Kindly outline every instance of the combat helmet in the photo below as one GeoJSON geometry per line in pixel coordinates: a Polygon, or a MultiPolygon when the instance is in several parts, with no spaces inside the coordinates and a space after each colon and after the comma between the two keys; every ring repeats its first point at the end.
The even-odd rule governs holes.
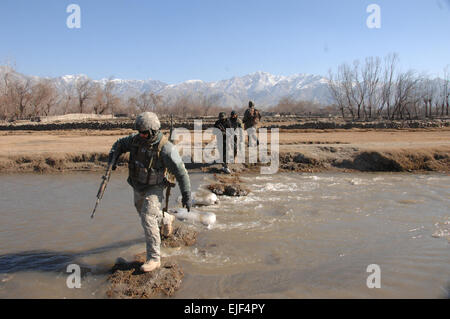
{"type": "Polygon", "coordinates": [[[143,112],[137,116],[135,123],[135,129],[141,132],[150,131],[158,131],[160,128],[160,122],[156,114],[152,112],[143,112]]]}
{"type": "Polygon", "coordinates": [[[224,112],[220,112],[219,115],[219,119],[221,120],[226,118],[226,113],[224,112]]]}

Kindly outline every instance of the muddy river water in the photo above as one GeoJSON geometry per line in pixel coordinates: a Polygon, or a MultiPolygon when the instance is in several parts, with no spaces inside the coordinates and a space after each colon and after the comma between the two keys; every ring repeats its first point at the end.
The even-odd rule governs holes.
{"type": "MultiPolygon", "coordinates": [[[[163,256],[173,256],[183,268],[185,275],[181,289],[176,293],[175,298],[439,298],[450,297],[450,176],[443,174],[420,175],[404,174],[293,173],[289,174],[242,176],[252,194],[241,198],[222,197],[219,205],[201,208],[217,215],[217,222],[210,230],[201,225],[187,225],[200,231],[197,245],[180,249],[162,249],[163,256]],[[380,270],[380,288],[368,288],[367,279],[372,273],[367,271],[367,266],[377,264],[380,270]]],[[[61,175],[16,174],[0,176],[0,298],[105,298],[108,270],[118,256],[128,259],[145,250],[142,228],[132,202],[132,192],[123,173],[114,173],[94,220],[89,219],[102,173],[72,173],[61,175]],[[82,270],[81,288],[68,289],[66,266],[74,263],[80,265],[82,270]]],[[[194,190],[212,180],[212,176],[198,173],[190,175],[194,190]]],[[[172,197],[172,206],[179,194],[178,188],[172,197]]]]}

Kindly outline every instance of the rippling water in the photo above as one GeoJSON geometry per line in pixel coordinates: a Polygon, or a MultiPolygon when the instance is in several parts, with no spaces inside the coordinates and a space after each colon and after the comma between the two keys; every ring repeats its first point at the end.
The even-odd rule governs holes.
{"type": "MultiPolygon", "coordinates": [[[[210,229],[197,225],[188,225],[199,230],[199,241],[195,246],[179,249],[163,249],[163,255],[176,257],[186,274],[181,289],[175,296],[181,298],[433,298],[448,297],[450,292],[450,175],[356,174],[332,173],[310,174],[293,173],[268,176],[245,176],[241,177],[253,192],[249,196],[241,198],[221,197],[221,204],[201,209],[217,214],[217,224],[210,229]],[[369,289],[365,283],[369,274],[366,270],[369,264],[378,264],[381,270],[381,288],[369,289]]],[[[89,218],[100,180],[99,173],[79,173],[63,175],[0,175],[0,298],[54,298],[105,298],[107,270],[119,256],[127,259],[144,250],[143,232],[132,202],[132,193],[123,174],[114,174],[93,221],[89,218]],[[76,262],[89,272],[83,275],[81,289],[69,289],[66,285],[66,265],[76,262]]],[[[191,174],[193,190],[212,181],[212,177],[204,174],[191,174]]],[[[178,196],[178,189],[172,197],[172,205],[178,196]]]]}

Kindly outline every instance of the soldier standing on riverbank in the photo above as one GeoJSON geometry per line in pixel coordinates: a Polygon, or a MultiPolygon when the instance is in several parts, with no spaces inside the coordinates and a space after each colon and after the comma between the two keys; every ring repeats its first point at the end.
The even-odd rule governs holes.
{"type": "Polygon", "coordinates": [[[134,204],[140,216],[145,235],[147,256],[146,261],[141,267],[142,271],[149,272],[160,267],[160,255],[161,233],[165,236],[169,236],[173,229],[172,224],[175,217],[167,213],[167,224],[163,222],[163,215],[161,209],[161,205],[164,196],[163,191],[169,185],[167,173],[174,175],[179,185],[182,196],[182,205],[190,211],[191,203],[190,180],[181,158],[176,148],[160,130],[160,122],[155,113],[145,112],[136,117],[135,128],[139,132],[117,140],[112,146],[109,157],[109,163],[113,163],[113,171],[115,168],[116,160],[123,153],[130,152],[128,167],[130,172],[127,180],[134,190],[134,204]]]}
{"type": "MultiPolygon", "coordinates": [[[[249,105],[247,110],[245,111],[243,121],[245,130],[247,130],[251,128],[255,128],[255,130],[256,130],[261,119],[261,116],[259,110],[258,110],[254,107],[254,103],[251,101],[249,101],[249,105]]],[[[259,140],[256,138],[257,145],[259,145],[259,140]]],[[[249,137],[249,145],[250,143],[250,135],[249,137]]]]}
{"type": "Polygon", "coordinates": [[[243,133],[244,127],[243,123],[239,118],[237,113],[233,110],[230,114],[230,122],[231,128],[235,129],[234,138],[234,157],[236,157],[237,156],[238,142],[242,141],[243,137],[243,133]],[[238,134],[240,138],[238,140],[238,134]]]}
{"type": "MultiPolygon", "coordinates": [[[[220,111],[218,120],[215,122],[214,127],[220,130],[222,139],[222,148],[221,150],[219,146],[219,150],[223,162],[222,163],[223,168],[222,168],[225,173],[230,174],[231,172],[228,167],[226,159],[226,137],[228,136],[227,132],[227,128],[231,128],[231,123],[227,116],[225,112],[221,112],[220,111]]],[[[221,140],[220,139],[218,135],[217,137],[217,141],[221,140]]]]}

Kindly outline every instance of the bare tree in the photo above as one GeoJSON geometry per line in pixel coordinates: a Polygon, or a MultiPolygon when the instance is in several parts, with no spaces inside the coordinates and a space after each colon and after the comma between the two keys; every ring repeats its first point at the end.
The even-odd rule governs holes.
{"type": "Polygon", "coordinates": [[[77,104],[76,99],[76,97],[71,95],[70,93],[67,93],[64,97],[61,102],[62,114],[68,114],[72,108],[74,104],[77,104]]]}
{"type": "Polygon", "coordinates": [[[394,105],[394,109],[392,113],[391,119],[398,118],[403,119],[406,113],[410,119],[411,117],[410,111],[408,107],[413,103],[414,92],[417,87],[418,79],[411,70],[407,72],[398,74],[395,85],[394,105]]]}
{"type": "Polygon", "coordinates": [[[441,96],[442,102],[441,116],[445,115],[444,114],[444,109],[446,109],[445,113],[448,117],[449,113],[449,108],[450,88],[450,65],[447,65],[444,69],[444,74],[442,88],[441,96]]]}
{"type": "Polygon", "coordinates": [[[54,88],[53,89],[48,96],[43,106],[42,111],[43,115],[47,116],[51,115],[52,111],[52,109],[61,102],[62,98],[56,91],[54,88]]]}
{"type": "Polygon", "coordinates": [[[377,57],[370,57],[365,59],[365,63],[361,66],[359,62],[355,61],[352,66],[345,64],[339,65],[336,75],[330,72],[329,87],[331,95],[343,117],[345,117],[345,110],[348,110],[354,120],[355,118],[367,120],[382,116],[383,112],[387,112],[387,119],[420,117],[420,102],[426,98],[428,106],[428,95],[419,90],[418,82],[419,78],[411,71],[404,73],[398,73],[396,69],[398,58],[396,54],[391,54],[384,58],[384,64],[382,64],[381,59],[377,57]]]}
{"type": "Polygon", "coordinates": [[[219,95],[217,94],[206,96],[208,95],[202,94],[197,98],[197,103],[194,102],[194,104],[197,104],[201,109],[203,113],[203,116],[207,116],[210,115],[210,111],[216,106],[219,99],[219,95]]]}
{"type": "Polygon", "coordinates": [[[364,67],[362,71],[362,79],[366,92],[364,92],[366,95],[365,102],[367,105],[367,115],[365,105],[364,110],[365,118],[372,119],[372,110],[376,109],[376,107],[380,100],[378,93],[380,79],[381,63],[380,58],[376,57],[371,57],[366,59],[364,67]]]}
{"type": "Polygon", "coordinates": [[[95,88],[94,100],[93,109],[96,114],[105,114],[108,112],[114,112],[115,107],[119,104],[119,99],[113,92],[115,85],[111,78],[105,83],[102,89],[98,84],[95,88]]]}
{"type": "MultiPolygon", "coordinates": [[[[355,118],[355,98],[354,77],[354,73],[350,67],[349,65],[345,64],[340,67],[341,74],[343,74],[339,77],[342,79],[342,84],[348,104],[347,107],[351,115],[353,121],[355,118]]],[[[359,109],[358,111],[358,119],[359,117],[359,109]]]]}
{"type": "Polygon", "coordinates": [[[32,98],[32,87],[30,79],[21,79],[12,75],[7,81],[7,92],[6,96],[7,102],[11,105],[13,114],[12,117],[14,119],[24,119],[28,115],[27,113],[29,110],[32,98]]]}
{"type": "Polygon", "coordinates": [[[419,85],[420,97],[423,104],[424,112],[424,118],[433,116],[431,112],[433,103],[436,93],[436,87],[432,80],[428,78],[424,77],[420,79],[419,85]]]}
{"type": "Polygon", "coordinates": [[[415,79],[416,82],[412,90],[410,95],[410,99],[409,103],[410,113],[414,112],[414,119],[419,119],[421,111],[420,105],[422,100],[422,94],[420,85],[422,78],[423,77],[419,77],[415,79]]]}
{"type": "Polygon", "coordinates": [[[149,91],[147,91],[142,93],[136,97],[133,97],[129,99],[129,104],[138,112],[142,112],[151,111],[155,112],[158,107],[159,107],[162,101],[162,97],[153,93],[149,91]]]}
{"type": "Polygon", "coordinates": [[[396,73],[396,69],[398,61],[398,55],[394,53],[395,54],[390,54],[384,58],[383,83],[382,81],[381,90],[380,105],[377,112],[378,112],[379,117],[385,108],[387,112],[387,117],[390,118],[391,110],[391,106],[393,97],[394,87],[394,77],[396,73]]]}
{"type": "MultiPolygon", "coordinates": [[[[364,79],[360,79],[360,68],[359,61],[355,60],[353,64],[352,77],[353,78],[352,85],[351,96],[357,108],[357,116],[359,120],[361,117],[361,110],[364,115],[364,118],[367,119],[367,116],[365,106],[365,100],[367,93],[368,88],[367,83],[364,79]]],[[[364,73],[361,71],[361,75],[364,73]]]]}
{"type": "Polygon", "coordinates": [[[8,86],[9,74],[8,70],[6,70],[3,75],[0,84],[1,95],[0,96],[0,115],[2,120],[6,120],[8,116],[9,112],[8,111],[8,86]]]}
{"type": "Polygon", "coordinates": [[[343,119],[345,119],[345,95],[341,87],[341,83],[340,82],[335,80],[331,68],[329,71],[328,87],[332,99],[336,104],[338,108],[341,113],[343,119]]]}
{"type": "Polygon", "coordinates": [[[88,100],[92,98],[95,92],[95,85],[93,81],[88,78],[80,78],[76,80],[75,86],[76,94],[78,101],[78,108],[80,113],[82,113],[86,111],[86,103],[88,100]]]}
{"type": "Polygon", "coordinates": [[[50,80],[46,79],[40,79],[37,83],[33,85],[31,90],[32,98],[32,115],[35,116],[44,115],[48,116],[50,114],[51,110],[56,104],[58,101],[58,95],[54,86],[50,80]]]}
{"type": "Polygon", "coordinates": [[[191,97],[186,96],[182,96],[178,98],[177,98],[173,105],[172,106],[172,110],[173,114],[183,116],[190,116],[191,114],[192,102],[191,97]]]}

